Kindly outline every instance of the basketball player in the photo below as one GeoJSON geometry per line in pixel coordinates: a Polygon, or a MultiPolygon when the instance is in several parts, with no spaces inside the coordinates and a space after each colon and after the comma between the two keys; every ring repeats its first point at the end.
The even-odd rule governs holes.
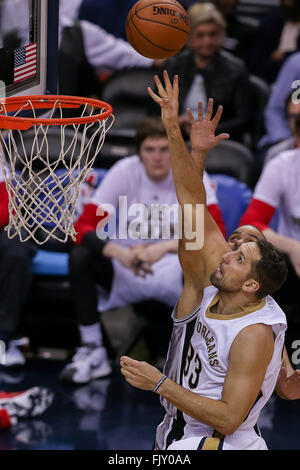
{"type": "MultiPolygon", "coordinates": [[[[174,327],[163,374],[145,362],[138,362],[126,357],[121,358],[121,370],[127,381],[136,387],[157,392],[161,395],[166,414],[156,433],[155,449],[222,449],[259,450],[267,449],[265,442],[260,435],[256,424],[261,410],[272,394],[280,370],[286,320],[284,313],[269,295],[281,287],[286,277],[287,270],[284,257],[266,240],[244,243],[236,250],[228,253],[228,246],[205,207],[203,249],[196,251],[186,249],[184,237],[179,244],[179,257],[184,275],[184,287],[180,299],[173,312],[174,327]]],[[[229,138],[228,134],[214,135],[222,113],[222,107],[218,108],[216,115],[212,118],[213,100],[209,100],[205,120],[199,104],[199,123],[190,115],[192,122],[191,142],[193,159],[188,152],[180,131],[178,121],[178,77],[175,75],[173,86],[164,71],[165,88],[156,76],[158,95],[149,89],[150,96],[161,106],[162,119],[168,134],[172,166],[179,205],[191,204],[195,216],[196,204],[204,198],[205,191],[202,181],[206,153],[224,139],[229,138]]]]}
{"type": "MultiPolygon", "coordinates": [[[[130,209],[139,203],[148,208],[155,204],[163,204],[169,207],[177,206],[177,201],[170,160],[167,134],[160,118],[147,116],[139,125],[136,134],[137,154],[123,159],[116,163],[108,172],[76,223],[75,228],[77,232],[77,246],[72,249],[70,255],[70,278],[72,298],[78,318],[81,346],[70,363],[66,365],[61,374],[62,380],[80,384],[107,375],[111,372],[110,364],[104,347],[98,312],[142,301],[154,299],[173,308],[180,294],[182,287],[182,273],[177,254],[178,250],[178,240],[174,239],[176,223],[170,215],[170,240],[163,239],[161,219],[156,224],[151,215],[144,212],[143,219],[137,224],[147,231],[147,237],[137,237],[130,231],[135,217],[130,209]],[[98,235],[98,225],[103,217],[97,210],[101,206],[105,212],[105,204],[109,204],[107,210],[113,218],[113,212],[120,213],[119,221],[123,220],[123,233],[125,220],[125,235],[117,230],[116,236],[101,240],[98,235]],[[159,229],[158,238],[153,238],[151,226],[159,229]],[[126,210],[121,203],[120,197],[126,197],[126,210]],[[145,278],[143,270],[147,273],[145,278]]],[[[207,201],[209,209],[222,228],[222,219],[214,192],[207,173],[203,178],[207,189],[207,201]]]]}

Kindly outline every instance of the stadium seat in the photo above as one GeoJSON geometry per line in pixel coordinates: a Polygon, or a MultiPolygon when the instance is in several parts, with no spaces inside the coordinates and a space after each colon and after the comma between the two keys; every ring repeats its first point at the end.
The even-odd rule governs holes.
{"type": "Polygon", "coordinates": [[[251,199],[252,192],[247,185],[230,176],[221,174],[215,174],[210,176],[212,181],[215,185],[219,203],[222,213],[226,228],[227,235],[231,234],[238,226],[241,217],[245,211],[251,199]]]}
{"type": "MultiPolygon", "coordinates": [[[[140,68],[127,69],[114,73],[108,80],[102,92],[102,99],[110,103],[114,110],[114,114],[116,119],[114,124],[113,133],[115,134],[119,131],[134,131],[141,120],[147,115],[148,111],[152,106],[152,102],[147,91],[147,86],[155,87],[153,75],[156,73],[154,69],[140,68]]],[[[110,138],[110,132],[107,136],[107,142],[110,138]]]]}
{"type": "Polygon", "coordinates": [[[33,273],[36,275],[43,275],[52,276],[50,275],[59,276],[67,276],[69,271],[68,266],[68,253],[51,252],[43,250],[39,250],[33,259],[32,265],[33,273]]]}
{"type": "Polygon", "coordinates": [[[208,152],[206,167],[208,173],[215,174],[223,174],[231,176],[250,187],[252,187],[254,182],[254,167],[255,169],[254,157],[251,151],[241,143],[231,140],[220,142],[219,145],[208,152]]]}
{"type": "MultiPolygon", "coordinates": [[[[252,190],[244,184],[229,176],[220,174],[210,175],[212,181],[216,188],[219,205],[221,209],[226,228],[227,235],[229,235],[238,227],[240,219],[246,210],[252,197],[252,190]]],[[[270,223],[270,227],[274,230],[277,230],[279,217],[279,210],[277,210],[274,215],[270,223]]]]}

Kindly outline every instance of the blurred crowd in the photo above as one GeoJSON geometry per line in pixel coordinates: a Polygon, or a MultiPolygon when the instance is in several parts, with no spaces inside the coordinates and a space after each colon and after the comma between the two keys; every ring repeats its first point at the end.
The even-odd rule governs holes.
{"type": "MultiPolygon", "coordinates": [[[[180,84],[180,125],[188,146],[190,123],[186,115],[186,108],[190,107],[196,118],[198,102],[202,101],[205,110],[209,97],[213,98],[215,109],[221,104],[225,109],[217,131],[230,133],[230,141],[223,143],[220,150],[209,156],[205,184],[209,209],[224,235],[228,237],[240,226],[249,226],[248,231],[256,227],[276,246],[285,253],[289,263],[289,277],[276,298],[282,306],[292,303],[299,307],[300,295],[300,23],[300,5],[298,0],[284,0],[269,2],[262,9],[263,1],[215,0],[208,2],[182,1],[190,16],[190,36],[184,50],[161,63],[140,55],[126,42],[125,23],[127,14],[135,0],[60,0],[59,94],[96,97],[113,104],[116,122],[106,137],[106,143],[96,165],[107,170],[100,184],[95,184],[89,198],[83,205],[76,224],[78,234],[76,245],[70,248],[69,265],[70,291],[76,313],[81,345],[60,375],[63,380],[81,383],[110,374],[112,370],[98,314],[112,308],[148,301],[147,308],[167,316],[179,298],[183,281],[177,254],[178,242],[175,236],[176,215],[173,221],[168,239],[163,238],[162,219],[158,225],[157,239],[146,238],[99,237],[99,230],[103,228],[103,214],[119,210],[120,197],[127,196],[127,205],[142,204],[146,212],[140,220],[151,232],[151,221],[146,209],[155,204],[176,205],[176,195],[172,177],[167,136],[156,109],[147,93],[147,85],[153,85],[153,75],[166,69],[171,77],[178,73],[180,84]],[[235,212],[247,189],[247,206],[230,228],[227,214],[222,210],[223,200],[218,200],[218,186],[213,175],[222,173],[228,178],[229,213],[235,212]],[[99,215],[97,209],[100,205],[104,212],[99,215]]],[[[0,284],[0,340],[7,345],[7,365],[23,365],[26,360],[13,341],[31,283],[30,261],[36,252],[36,247],[7,240],[2,229],[0,236],[0,272],[11,272],[8,285],[6,275],[0,284]],[[16,298],[13,293],[21,284],[23,295],[16,298]]],[[[3,181],[0,185],[0,222],[3,228],[8,220],[8,200],[3,181]]],[[[136,221],[129,210],[125,224],[129,231],[136,221]]]]}

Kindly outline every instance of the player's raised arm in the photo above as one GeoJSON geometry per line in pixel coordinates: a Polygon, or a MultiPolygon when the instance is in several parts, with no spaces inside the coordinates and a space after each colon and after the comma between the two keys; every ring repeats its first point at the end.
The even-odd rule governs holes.
{"type": "MultiPolygon", "coordinates": [[[[183,212],[183,223],[182,238],[179,244],[179,256],[185,279],[185,290],[187,284],[197,286],[197,292],[210,283],[210,276],[220,262],[223,254],[229,250],[223,236],[206,207],[206,194],[202,179],[203,172],[199,171],[200,167],[191,156],[186,146],[179,127],[178,118],[178,96],[179,92],[178,79],[176,75],[172,84],[166,71],[164,71],[164,87],[156,75],[155,80],[159,94],[148,88],[149,93],[153,100],[160,105],[162,119],[167,131],[173,173],[178,200],[183,212]],[[185,236],[187,222],[191,227],[196,220],[198,204],[204,205],[204,232],[204,244],[201,250],[187,249],[189,241],[185,236]],[[192,220],[185,220],[184,214],[187,204],[192,209],[191,214],[192,220]]],[[[222,113],[221,107],[213,119],[212,112],[213,101],[210,99],[207,115],[204,119],[199,105],[199,121],[192,121],[195,158],[201,153],[204,169],[206,153],[224,139],[228,138],[228,134],[215,135],[216,128],[222,113]]]]}

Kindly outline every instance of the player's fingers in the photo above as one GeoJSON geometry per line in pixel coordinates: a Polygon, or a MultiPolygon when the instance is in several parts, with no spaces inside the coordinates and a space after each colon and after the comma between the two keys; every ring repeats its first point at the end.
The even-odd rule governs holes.
{"type": "Polygon", "coordinates": [[[129,361],[122,358],[120,360],[120,364],[123,369],[126,370],[132,370],[134,366],[134,365],[129,362],[127,362],[129,361]]]}
{"type": "Polygon", "coordinates": [[[203,105],[201,101],[199,101],[198,104],[198,119],[199,121],[203,121],[203,105]]]}
{"type": "Polygon", "coordinates": [[[209,98],[207,107],[206,116],[206,120],[209,121],[211,120],[213,110],[213,106],[214,100],[211,98],[209,98]]]}
{"type": "Polygon", "coordinates": [[[154,93],[152,89],[149,87],[148,86],[147,90],[152,99],[157,103],[160,104],[162,100],[161,99],[158,95],[154,93]]]}
{"type": "Polygon", "coordinates": [[[158,76],[156,75],[155,74],[154,78],[159,94],[162,98],[165,97],[167,97],[167,94],[158,76]]]}
{"type": "Polygon", "coordinates": [[[179,93],[179,80],[178,75],[175,75],[173,81],[173,91],[175,96],[178,97],[179,93]]]}
{"type": "Polygon", "coordinates": [[[215,128],[216,128],[221,118],[223,111],[223,106],[220,105],[218,108],[216,113],[213,119],[212,118],[212,122],[215,128]]]}
{"type": "Polygon", "coordinates": [[[189,119],[191,124],[193,125],[196,124],[196,121],[190,108],[187,108],[186,111],[186,113],[189,119]]]}
{"type": "Polygon", "coordinates": [[[167,94],[171,94],[172,92],[172,88],[173,90],[172,86],[168,73],[165,69],[163,73],[163,74],[165,85],[166,90],[167,94]]]}
{"type": "Polygon", "coordinates": [[[286,380],[287,378],[287,369],[285,367],[281,367],[280,372],[280,377],[281,379],[286,380]]]}
{"type": "Polygon", "coordinates": [[[218,135],[216,138],[218,145],[221,141],[225,140],[228,140],[230,137],[230,135],[225,133],[221,133],[223,134],[218,135]]]}
{"type": "Polygon", "coordinates": [[[123,368],[121,368],[121,373],[128,381],[128,379],[131,380],[135,380],[136,378],[134,374],[128,370],[123,368]]]}
{"type": "Polygon", "coordinates": [[[120,359],[121,365],[123,364],[125,365],[132,366],[136,366],[141,363],[139,362],[141,361],[137,361],[127,356],[122,356],[120,359]]]}

